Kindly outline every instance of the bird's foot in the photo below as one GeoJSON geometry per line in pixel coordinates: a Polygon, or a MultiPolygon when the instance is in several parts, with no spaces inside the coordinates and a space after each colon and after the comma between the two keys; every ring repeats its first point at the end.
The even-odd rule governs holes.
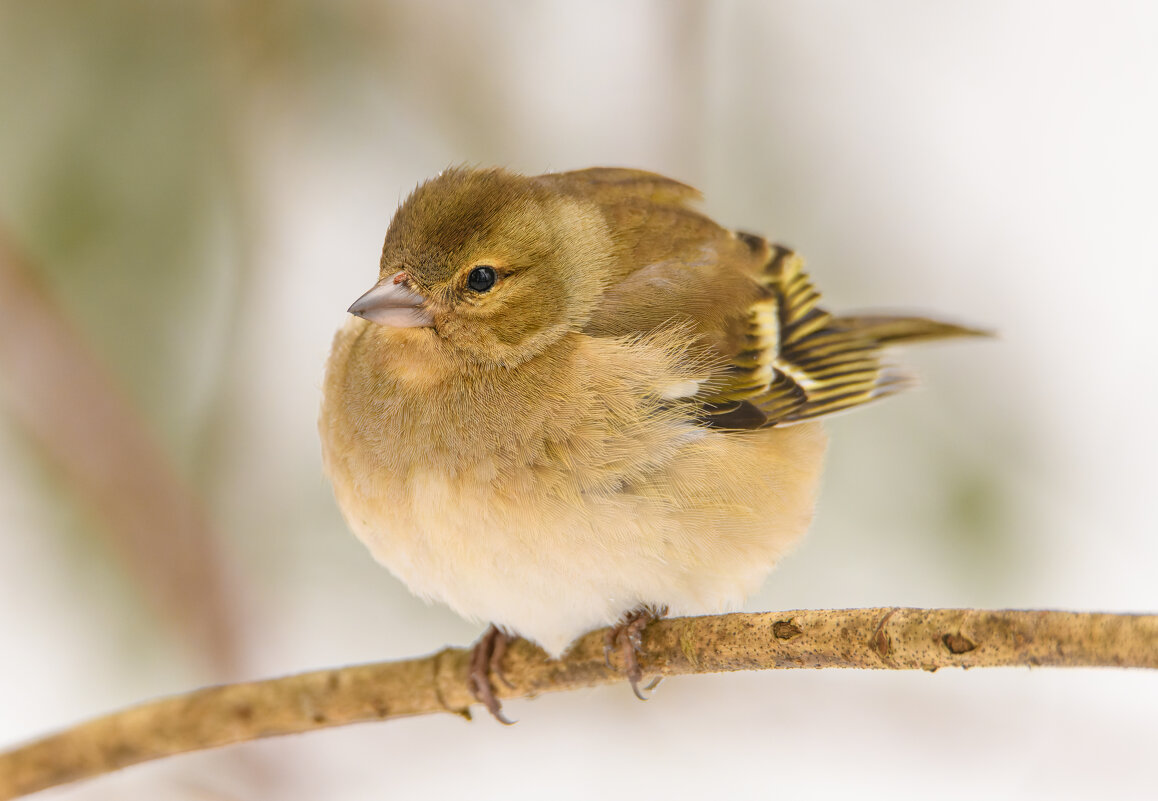
{"type": "Polygon", "coordinates": [[[610,655],[617,647],[620,651],[623,664],[623,669],[637,698],[647,700],[644,692],[649,691],[659,684],[658,677],[642,691],[639,686],[643,676],[638,656],[642,649],[642,633],[650,623],[666,615],[667,607],[656,608],[644,606],[627,613],[619,623],[605,633],[604,651],[605,663],[611,668],[610,655]]]}
{"type": "Polygon", "coordinates": [[[502,706],[495,694],[492,677],[496,678],[508,687],[513,687],[503,673],[501,662],[509,643],[514,638],[492,623],[473,647],[470,660],[468,676],[468,686],[473,696],[479,703],[483,704],[496,720],[506,725],[514,723],[502,714],[502,706]]]}

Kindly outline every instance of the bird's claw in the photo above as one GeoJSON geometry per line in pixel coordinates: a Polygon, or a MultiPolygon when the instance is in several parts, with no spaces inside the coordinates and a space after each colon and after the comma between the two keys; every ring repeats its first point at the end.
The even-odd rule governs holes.
{"type": "Polygon", "coordinates": [[[502,706],[494,691],[492,677],[496,677],[509,688],[514,688],[502,671],[501,661],[512,637],[492,624],[472,648],[468,674],[468,686],[473,697],[486,708],[495,719],[508,726],[514,723],[502,713],[502,706]]]}
{"type": "Polygon", "coordinates": [[[621,622],[606,632],[604,643],[604,658],[608,668],[613,668],[610,661],[610,655],[617,647],[620,649],[624,672],[636,697],[645,701],[649,699],[643,693],[654,689],[660,681],[659,676],[641,691],[639,685],[643,677],[643,672],[638,657],[642,650],[642,636],[644,629],[652,622],[667,614],[667,608],[655,609],[648,607],[642,607],[626,614],[621,622]]]}

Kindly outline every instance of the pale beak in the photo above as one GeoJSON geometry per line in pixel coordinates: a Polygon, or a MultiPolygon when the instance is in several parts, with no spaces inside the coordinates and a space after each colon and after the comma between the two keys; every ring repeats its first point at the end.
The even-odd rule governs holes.
{"type": "Polygon", "coordinates": [[[367,292],[360,297],[349,307],[348,312],[366,319],[377,324],[401,328],[416,327],[429,327],[433,325],[433,317],[429,312],[420,308],[427,298],[407,288],[407,273],[401,272],[383,279],[367,292]]]}

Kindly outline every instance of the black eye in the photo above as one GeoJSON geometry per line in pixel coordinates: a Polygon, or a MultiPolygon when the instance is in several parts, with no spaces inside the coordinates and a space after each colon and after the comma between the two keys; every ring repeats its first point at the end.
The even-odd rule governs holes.
{"type": "Polygon", "coordinates": [[[492,288],[496,279],[496,275],[494,269],[490,266],[480,265],[473,268],[469,274],[467,283],[469,288],[477,292],[485,292],[492,288]]]}

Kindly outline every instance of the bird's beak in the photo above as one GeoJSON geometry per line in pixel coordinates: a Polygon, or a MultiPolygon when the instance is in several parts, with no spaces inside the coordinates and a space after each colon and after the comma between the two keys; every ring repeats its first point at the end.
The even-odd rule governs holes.
{"type": "Polygon", "coordinates": [[[373,288],[360,297],[349,307],[348,312],[366,319],[377,324],[401,328],[433,326],[434,322],[431,313],[420,306],[426,301],[425,297],[411,290],[408,285],[408,276],[404,271],[380,280],[373,288]]]}

